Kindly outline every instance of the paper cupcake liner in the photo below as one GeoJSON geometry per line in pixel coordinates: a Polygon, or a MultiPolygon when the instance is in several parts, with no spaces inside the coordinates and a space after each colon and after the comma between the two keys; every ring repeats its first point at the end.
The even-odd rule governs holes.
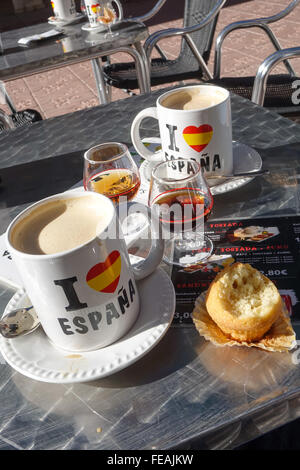
{"type": "Polygon", "coordinates": [[[192,315],[193,321],[197,330],[206,340],[210,341],[217,346],[239,346],[254,347],[275,352],[285,352],[293,349],[296,345],[296,336],[294,331],[286,308],[284,304],[281,314],[263,338],[258,341],[252,342],[240,341],[234,340],[224,334],[223,332],[211,318],[207,311],[205,303],[206,292],[203,292],[196,300],[194,309],[192,315]]]}

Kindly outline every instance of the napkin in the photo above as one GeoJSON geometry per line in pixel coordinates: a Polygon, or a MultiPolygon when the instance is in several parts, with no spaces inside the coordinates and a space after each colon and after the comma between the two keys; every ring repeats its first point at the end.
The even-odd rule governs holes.
{"type": "Polygon", "coordinates": [[[46,32],[39,34],[34,35],[19,39],[18,42],[18,43],[22,45],[26,45],[31,42],[34,41],[38,41],[51,38],[54,37],[59,36],[62,34],[61,31],[57,31],[56,29],[53,29],[46,32]]]}

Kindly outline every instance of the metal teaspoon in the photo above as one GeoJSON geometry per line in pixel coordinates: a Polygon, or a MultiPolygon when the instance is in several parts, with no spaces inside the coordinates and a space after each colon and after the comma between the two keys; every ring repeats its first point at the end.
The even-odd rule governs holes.
{"type": "Polygon", "coordinates": [[[36,330],[40,324],[36,312],[32,306],[25,308],[20,308],[12,311],[6,315],[1,318],[0,323],[0,333],[6,338],[14,338],[28,334],[36,330]]]}
{"type": "Polygon", "coordinates": [[[267,175],[269,174],[269,170],[265,169],[267,170],[263,170],[248,172],[244,172],[235,174],[223,175],[211,175],[205,177],[208,179],[215,179],[219,178],[221,179],[240,178],[245,177],[258,176],[267,175]]]}

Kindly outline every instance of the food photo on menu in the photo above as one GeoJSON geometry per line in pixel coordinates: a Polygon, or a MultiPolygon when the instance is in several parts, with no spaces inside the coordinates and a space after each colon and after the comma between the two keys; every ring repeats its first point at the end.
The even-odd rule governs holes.
{"type": "Polygon", "coordinates": [[[176,453],[178,449],[193,453],[196,465],[199,449],[236,449],[299,417],[300,309],[300,127],[294,107],[270,105],[272,95],[280,94],[279,80],[268,77],[278,63],[287,68],[289,93],[300,71],[289,62],[300,54],[300,47],[289,43],[290,30],[297,36],[300,0],[287,0],[279,13],[278,2],[212,0],[152,0],[5,0],[0,7],[0,122],[0,388],[3,401],[3,423],[0,427],[0,448],[94,450],[111,452],[106,463],[139,468],[156,463],[175,466],[176,458],[163,460],[159,450],[176,453]],[[271,56],[262,41],[258,64],[254,60],[254,48],[266,32],[277,46],[271,56]],[[155,458],[119,459],[118,452],[149,450],[155,458]],[[268,25],[293,13],[276,40],[268,25]],[[237,40],[234,35],[221,54],[223,39],[236,28],[243,30],[237,40]],[[233,84],[242,77],[244,85],[236,90],[233,84]],[[240,38],[250,30],[252,41],[240,38]],[[238,58],[242,59],[243,71],[237,70],[238,58]],[[244,86],[250,76],[252,90],[244,86]],[[252,19],[257,8],[259,20],[252,19]]]}
{"type": "Polygon", "coordinates": [[[232,235],[234,240],[240,241],[245,240],[255,242],[260,242],[269,238],[279,235],[278,227],[271,227],[251,226],[234,230],[232,235]]]}

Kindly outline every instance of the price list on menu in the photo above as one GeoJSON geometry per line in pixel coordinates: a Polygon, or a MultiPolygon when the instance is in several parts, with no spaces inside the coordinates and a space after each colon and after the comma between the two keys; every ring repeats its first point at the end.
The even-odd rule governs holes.
{"type": "Polygon", "coordinates": [[[192,324],[191,313],[194,307],[194,303],[199,294],[207,290],[214,277],[225,267],[235,262],[249,263],[273,281],[277,287],[284,301],[293,321],[300,321],[300,216],[291,217],[247,219],[224,221],[220,220],[210,221],[206,224],[206,233],[214,243],[214,251],[212,255],[205,263],[186,268],[173,267],[172,278],[176,291],[177,305],[174,324],[192,324]]]}

